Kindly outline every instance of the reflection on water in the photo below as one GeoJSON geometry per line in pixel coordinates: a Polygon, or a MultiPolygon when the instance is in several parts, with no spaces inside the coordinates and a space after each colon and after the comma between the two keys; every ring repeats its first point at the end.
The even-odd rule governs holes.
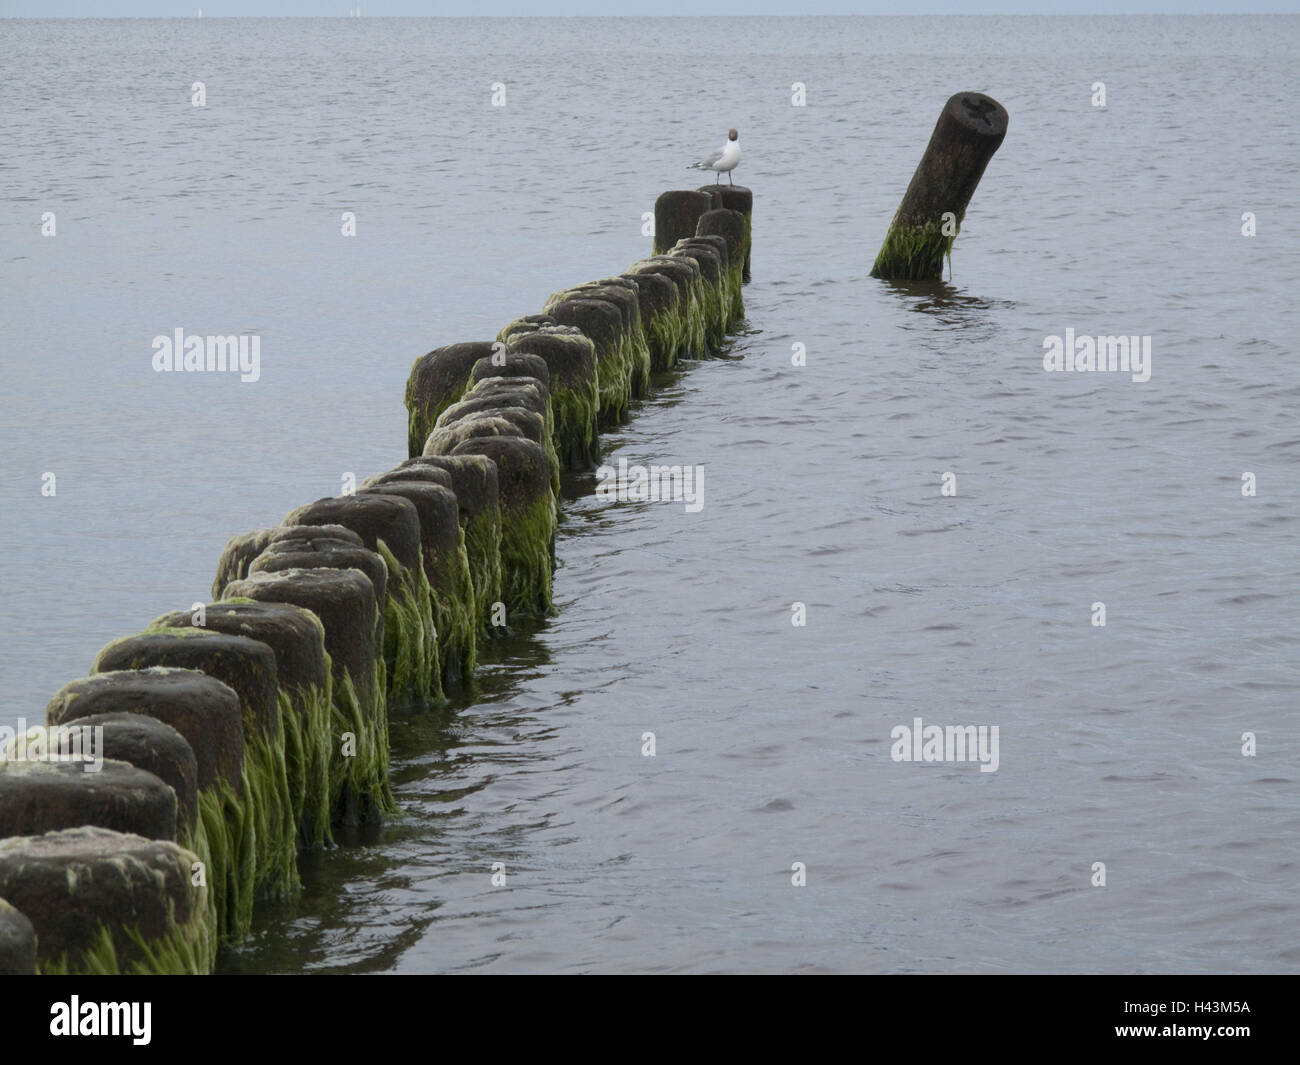
{"type": "Polygon", "coordinates": [[[937,327],[944,330],[961,331],[973,340],[989,340],[997,333],[997,312],[1012,311],[1016,306],[1015,300],[980,297],[947,281],[892,281],[879,280],[880,284],[901,300],[907,309],[928,316],[928,325],[919,327],[923,332],[937,327]]]}

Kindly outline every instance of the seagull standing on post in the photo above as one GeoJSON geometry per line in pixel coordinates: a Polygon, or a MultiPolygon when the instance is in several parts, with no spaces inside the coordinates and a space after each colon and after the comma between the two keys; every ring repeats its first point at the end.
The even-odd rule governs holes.
{"type": "Polygon", "coordinates": [[[688,166],[689,169],[712,170],[718,174],[716,183],[720,183],[721,173],[726,172],[729,177],[729,183],[734,185],[734,181],[731,177],[731,173],[741,160],[741,154],[738,138],[738,131],[734,128],[729,130],[728,140],[722,149],[714,152],[705,158],[688,166]]]}

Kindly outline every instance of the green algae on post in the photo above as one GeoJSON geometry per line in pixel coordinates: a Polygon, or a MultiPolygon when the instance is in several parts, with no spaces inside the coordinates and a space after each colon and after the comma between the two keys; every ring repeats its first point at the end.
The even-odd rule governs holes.
{"type": "Polygon", "coordinates": [[[632,367],[623,333],[623,319],[619,308],[605,300],[583,298],[562,301],[552,308],[551,315],[558,323],[576,328],[593,341],[597,360],[597,386],[599,398],[599,420],[605,424],[617,424],[625,421],[632,394],[632,367]]]}
{"type": "Polygon", "coordinates": [[[215,914],[217,934],[222,943],[236,943],[251,927],[256,867],[250,817],[244,797],[244,758],[242,712],[237,692],[217,679],[193,669],[155,667],[147,669],[104,672],[64,685],[46,707],[46,724],[57,725],[106,715],[147,716],[174,727],[186,739],[196,758],[198,819],[191,848],[204,861],[211,908],[215,914]]]}
{"type": "Polygon", "coordinates": [[[425,455],[449,454],[464,439],[487,435],[515,435],[499,423],[504,421],[515,427],[523,437],[530,439],[547,449],[552,471],[552,490],[558,495],[560,491],[560,462],[554,438],[552,409],[546,386],[532,378],[488,378],[470,391],[463,400],[444,411],[425,445],[425,455]]]}
{"type": "Polygon", "coordinates": [[[449,473],[452,478],[465,550],[471,572],[475,595],[474,613],[481,632],[488,635],[492,629],[492,609],[501,597],[502,577],[500,551],[501,523],[497,467],[489,458],[480,455],[438,456],[423,455],[405,460],[398,469],[426,466],[449,473]]]}
{"type": "Polygon", "coordinates": [[[705,185],[698,190],[711,196],[714,208],[723,208],[739,212],[744,217],[744,230],[742,282],[748,284],[751,279],[750,261],[752,245],[752,217],[753,197],[752,190],[742,185],[705,185]]]}
{"type": "Polygon", "coordinates": [[[727,332],[729,301],[725,293],[725,283],[723,253],[708,243],[692,238],[678,243],[670,253],[671,257],[688,259],[696,264],[700,273],[696,286],[697,304],[704,324],[705,338],[705,356],[720,353],[727,332]]]}
{"type": "Polygon", "coordinates": [[[558,458],[570,469],[588,469],[599,461],[598,425],[600,397],[598,386],[596,349],[593,342],[578,329],[572,326],[554,325],[515,335],[509,343],[509,351],[536,355],[547,364],[549,376],[551,423],[558,458]]]}
{"type": "Polygon", "coordinates": [[[230,583],[225,590],[228,598],[246,597],[262,602],[292,603],[316,613],[324,627],[328,660],[332,678],[330,785],[332,823],[352,825],[379,820],[396,809],[388,780],[386,673],[380,646],[382,631],[380,597],[386,597],[383,587],[378,590],[361,569],[324,567],[252,572],[248,578],[230,583]]]}
{"type": "Polygon", "coordinates": [[[479,454],[487,456],[497,464],[502,516],[501,553],[504,585],[503,599],[510,616],[543,617],[552,612],[551,580],[556,522],[556,503],[550,488],[550,475],[546,451],[533,441],[520,438],[494,437],[468,440],[460,445],[455,454],[479,454]]]}
{"type": "Polygon", "coordinates": [[[680,344],[679,325],[680,301],[676,286],[672,279],[658,273],[650,272],[638,274],[622,274],[614,281],[630,286],[637,296],[642,330],[649,358],[649,373],[667,370],[675,361],[680,344]]]}
{"type": "Polygon", "coordinates": [[[388,701],[390,705],[437,704],[443,700],[441,661],[433,621],[432,594],[421,562],[419,514],[413,502],[398,495],[369,492],[347,496],[322,499],[294,510],[285,519],[285,524],[342,524],[361,536],[366,547],[383,555],[389,571],[382,638],[387,671],[388,701]]]}
{"type": "Polygon", "coordinates": [[[630,376],[631,395],[643,396],[648,388],[652,364],[652,356],[641,316],[640,297],[635,277],[626,276],[585,283],[550,296],[544,308],[549,314],[557,304],[572,300],[598,299],[613,304],[619,311],[622,325],[620,337],[620,361],[625,365],[630,376]]]}
{"type": "MultiPolygon", "coordinates": [[[[245,599],[206,603],[202,611],[175,612],[156,619],[150,629],[194,627],[257,639],[268,645],[276,656],[282,723],[285,727],[286,766],[300,846],[317,849],[329,841],[329,741],[328,732],[331,678],[326,663],[324,630],[319,620],[312,612],[290,604],[269,604],[245,599]]],[[[274,548],[295,541],[276,541],[274,548]]]]}
{"type": "Polygon", "coordinates": [[[405,400],[408,411],[408,448],[410,457],[421,454],[424,442],[442,410],[459,399],[469,387],[469,376],[475,363],[481,359],[493,355],[497,341],[459,343],[438,348],[415,360],[406,385],[405,400]]]}
{"type": "Polygon", "coordinates": [[[707,329],[703,307],[702,287],[704,283],[699,266],[695,260],[684,256],[661,255],[638,261],[628,268],[628,273],[637,276],[643,273],[657,273],[669,277],[677,287],[680,299],[678,335],[680,340],[677,358],[700,359],[708,356],[707,329]]]}
{"type": "Polygon", "coordinates": [[[895,223],[890,229],[871,271],[871,276],[896,280],[941,280],[944,262],[950,258],[952,246],[959,228],[957,223],[945,224],[932,221],[916,227],[895,223]]]}
{"type": "MultiPolygon", "coordinates": [[[[435,634],[444,682],[471,682],[477,658],[477,625],[474,616],[474,590],[462,543],[457,501],[452,489],[431,481],[394,480],[360,489],[359,494],[376,493],[392,495],[407,499],[416,506],[420,523],[422,569],[428,585],[431,609],[429,620],[435,634]]],[[[445,471],[429,470],[429,474],[447,477],[445,471]]]]}
{"type": "Polygon", "coordinates": [[[700,220],[696,240],[711,240],[725,255],[724,272],[726,280],[725,285],[729,302],[726,325],[728,333],[732,326],[744,318],[745,312],[743,298],[743,264],[746,251],[745,218],[740,212],[726,209],[717,209],[705,213],[700,220]]]}
{"type": "Polygon", "coordinates": [[[279,692],[274,652],[264,643],[244,637],[191,628],[172,628],[149,631],[112,642],[100,652],[91,671],[96,673],[158,665],[197,668],[232,687],[240,698],[244,732],[244,794],[254,834],[256,859],[255,892],[270,898],[288,898],[297,891],[296,834],[285,754],[285,729],[280,718],[279,692]]]}
{"type": "Polygon", "coordinates": [[[422,566],[408,567],[398,560],[385,541],[381,540],[376,545],[389,570],[390,580],[384,615],[384,658],[388,676],[387,691],[389,704],[398,706],[437,703],[443,700],[440,655],[433,620],[432,593],[422,566]]]}
{"type": "Polygon", "coordinates": [[[195,882],[194,869],[200,857],[172,842],[153,840],[95,827],[85,826],[36,836],[0,840],[0,894],[29,919],[36,930],[39,970],[51,974],[195,974],[209,971],[212,955],[206,886],[195,882]]]}
{"type": "Polygon", "coordinates": [[[216,949],[209,926],[198,920],[175,926],[156,939],[150,939],[142,932],[139,924],[124,924],[113,918],[101,924],[93,933],[75,968],[70,964],[68,952],[41,967],[42,975],[209,975],[215,970],[216,949]]]}
{"type": "Polygon", "coordinates": [[[403,465],[366,479],[361,488],[383,490],[386,485],[409,483],[435,486],[446,491],[440,495],[441,509],[432,513],[423,507],[420,514],[422,537],[424,541],[426,571],[434,597],[435,627],[439,640],[445,683],[454,680],[457,673],[461,682],[470,683],[477,660],[477,636],[482,627],[477,620],[478,585],[476,572],[467,552],[461,505],[454,488],[455,482],[449,470],[409,459],[403,465]],[[425,525],[428,519],[433,519],[433,539],[425,525]]]}

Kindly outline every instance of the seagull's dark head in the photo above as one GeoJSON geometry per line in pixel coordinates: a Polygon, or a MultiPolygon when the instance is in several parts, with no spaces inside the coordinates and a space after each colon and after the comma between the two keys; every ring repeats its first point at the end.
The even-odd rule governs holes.
{"type": "Polygon", "coordinates": [[[730,141],[734,141],[738,140],[738,131],[734,128],[729,130],[728,138],[730,141]]]}

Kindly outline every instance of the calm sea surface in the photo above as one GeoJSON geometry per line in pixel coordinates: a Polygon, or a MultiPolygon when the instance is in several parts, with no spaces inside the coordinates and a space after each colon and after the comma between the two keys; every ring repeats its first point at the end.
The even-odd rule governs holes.
{"type": "Polygon", "coordinates": [[[206,596],[222,543],[405,457],[404,384],[412,359],[438,344],[489,337],[558,288],[615,273],[650,250],[640,220],[661,190],[697,184],[684,167],[738,126],[756,209],[747,327],[722,358],[664,377],[627,426],[604,437],[610,458],[705,466],[705,507],[597,501],[590,476],[567,485],[553,622],[492,651],[477,694],[438,714],[395,714],[393,771],[403,814],[374,841],[341,847],[311,864],[301,906],[264,915],[251,945],[222,959],[227,971],[1299,971],[1300,425],[1296,86],[1300,17],[1178,18],[0,21],[0,677],[0,724],[40,719],[50,694],[86,671],[101,645],[206,596]],[[945,99],[959,89],[988,92],[1008,108],[1011,128],[972,202],[946,285],[908,289],[869,279],[868,269],[945,99]],[[152,372],[152,338],[175,330],[261,336],[260,381],[152,372]],[[926,724],[999,726],[1000,767],[892,761],[890,730],[919,716],[926,724]],[[1044,372],[1042,341],[1065,332],[1151,336],[1152,376],[1044,372]],[[340,236],[342,212],[356,213],[357,236],[340,236]]]}

